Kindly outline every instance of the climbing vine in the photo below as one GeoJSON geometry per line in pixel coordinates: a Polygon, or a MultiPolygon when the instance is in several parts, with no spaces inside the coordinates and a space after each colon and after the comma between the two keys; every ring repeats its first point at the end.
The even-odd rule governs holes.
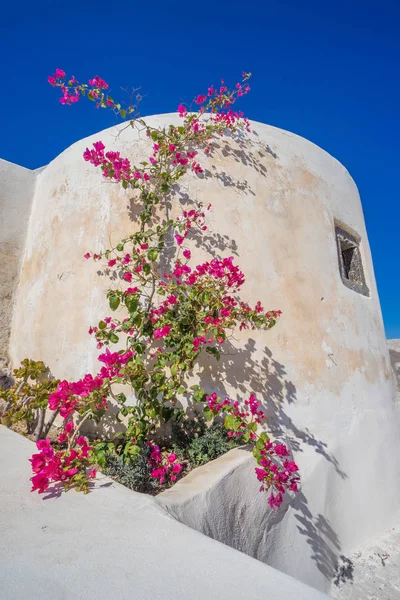
{"type": "Polygon", "coordinates": [[[105,465],[106,451],[117,447],[126,461],[132,461],[147,447],[152,476],[162,483],[173,483],[182,475],[182,466],[174,453],[163,453],[154,442],[156,431],[167,421],[180,421],[185,401],[190,400],[200,409],[209,423],[221,417],[229,435],[253,444],[253,453],[257,461],[256,475],[260,483],[260,490],[268,492],[268,503],[273,508],[279,508],[285,492],[297,492],[299,482],[298,469],[284,444],[272,441],[261,426],[266,419],[260,403],[253,394],[241,402],[220,398],[197,385],[189,386],[188,379],[202,353],[217,361],[231,332],[236,329],[271,329],[280,317],[280,310],[265,310],[259,301],[252,307],[240,299],[239,292],[246,278],[232,257],[216,258],[194,265],[188,243],[193,233],[200,234],[207,230],[206,215],[210,207],[195,202],[173,219],[164,217],[166,206],[178,182],[185,176],[202,175],[201,156],[212,153],[215,140],[224,135],[250,131],[249,121],[232,107],[238,99],[249,92],[250,73],[242,73],[242,79],[231,90],[223,83],[194,98],[195,112],[182,103],[177,107],[181,124],[158,128],[147,125],[134,104],[124,107],[110,95],[108,83],[96,76],[85,85],[58,68],[54,75],[48,78],[50,84],[61,91],[61,104],[70,105],[85,97],[94,102],[96,107],[112,110],[124,120],[129,117],[128,126],[140,128],[151,141],[152,150],[147,159],[135,164],[98,141],[84,151],[83,159],[99,170],[104,178],[134,190],[140,217],[138,229],[120,240],[117,245],[99,253],[87,252],[84,257],[102,263],[117,284],[106,293],[111,313],[89,328],[89,332],[96,340],[101,366],[96,374],[87,374],[77,382],[61,381],[48,396],[48,408],[63,418],[63,429],[57,440],[39,439],[37,445],[39,452],[32,457],[32,490],[45,491],[52,481],[62,481],[66,489],[73,487],[86,492],[95,473],[94,464],[105,465]],[[126,423],[126,431],[114,439],[91,444],[82,433],[85,422],[90,418],[100,423],[112,405],[118,405],[119,415],[126,423]],[[115,384],[124,384],[136,401],[132,404],[125,392],[115,393],[115,384]]]}

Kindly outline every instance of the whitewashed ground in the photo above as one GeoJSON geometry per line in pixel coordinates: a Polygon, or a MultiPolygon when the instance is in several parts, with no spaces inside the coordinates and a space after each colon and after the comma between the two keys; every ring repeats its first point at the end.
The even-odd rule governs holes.
{"type": "Polygon", "coordinates": [[[345,561],[342,562],[342,568],[338,575],[340,580],[337,585],[333,585],[329,595],[338,600],[400,600],[400,526],[397,526],[386,532],[384,536],[373,541],[349,557],[351,564],[345,561]]]}

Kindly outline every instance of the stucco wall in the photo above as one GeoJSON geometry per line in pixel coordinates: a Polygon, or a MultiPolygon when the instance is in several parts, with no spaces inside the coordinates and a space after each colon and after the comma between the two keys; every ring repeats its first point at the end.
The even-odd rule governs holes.
{"type": "Polygon", "coordinates": [[[22,255],[26,237],[31,205],[33,197],[35,178],[35,172],[0,159],[0,385],[7,385],[9,369],[9,355],[8,351],[11,326],[12,312],[22,255]]]}
{"type": "MultiPolygon", "coordinates": [[[[195,375],[207,388],[239,398],[253,390],[264,403],[274,435],[286,439],[300,468],[303,480],[302,492],[269,531],[273,544],[268,559],[272,565],[326,590],[337,557],[393,522],[398,509],[400,486],[396,457],[400,451],[399,420],[395,407],[389,359],[365,225],[357,188],[345,168],[320,148],[289,132],[252,122],[253,133],[239,141],[221,141],[213,157],[201,159],[206,168],[205,176],[186,178],[172,200],[169,212],[175,213],[188,196],[213,205],[204,249],[192,244],[196,259],[212,255],[235,256],[247,277],[241,298],[252,303],[261,298],[265,307],[283,309],[282,321],[270,332],[237,333],[218,364],[205,359],[195,375]],[[344,285],[339,273],[335,233],[335,221],[361,238],[361,254],[370,297],[360,295],[344,285]],[[297,573],[295,553],[309,558],[307,569],[297,573]]],[[[93,263],[83,260],[84,252],[104,249],[132,231],[135,217],[134,194],[103,180],[100,173],[81,159],[86,146],[97,140],[137,162],[149,156],[149,143],[130,128],[119,134],[115,127],[78,142],[57,157],[38,177],[13,323],[11,352],[14,363],[26,356],[46,361],[56,377],[76,378],[98,369],[96,346],[87,334],[88,327],[110,313],[103,296],[110,282],[93,263]]],[[[148,118],[154,127],[178,120],[175,114],[148,118]]]]}
{"type": "Polygon", "coordinates": [[[400,339],[392,339],[387,341],[391,362],[392,367],[397,388],[397,394],[399,401],[400,399],[400,339]]]}

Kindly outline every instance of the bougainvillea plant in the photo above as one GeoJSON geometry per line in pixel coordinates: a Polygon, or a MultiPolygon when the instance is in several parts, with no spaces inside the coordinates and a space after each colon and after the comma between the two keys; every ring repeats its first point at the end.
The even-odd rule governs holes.
{"type": "Polygon", "coordinates": [[[298,468],[290,458],[286,445],[270,439],[262,427],[266,419],[259,402],[252,393],[242,402],[222,399],[196,385],[188,387],[187,379],[202,352],[218,361],[228,336],[235,329],[269,329],[275,325],[280,315],[280,310],[266,311],[259,301],[251,307],[237,295],[246,278],[232,257],[218,258],[194,265],[188,244],[191,234],[205,231],[207,207],[195,202],[174,219],[163,218],[163,209],[180,179],[191,173],[194,177],[202,174],[201,155],[212,153],[214,140],[224,135],[250,131],[249,121],[232,107],[238,99],[249,92],[250,73],[245,73],[232,90],[223,82],[195,98],[195,113],[182,103],[177,107],[181,124],[156,129],[146,124],[133,105],[123,108],[109,93],[109,85],[97,75],[84,85],[58,68],[48,82],[61,91],[60,103],[70,105],[85,97],[93,101],[98,108],[109,108],[123,119],[130,118],[130,126],[143,128],[152,145],[151,155],[138,164],[109,149],[99,140],[84,151],[83,159],[100,170],[104,178],[133,189],[140,214],[138,230],[124,237],[115,247],[98,253],[87,252],[84,258],[102,262],[118,285],[107,293],[111,314],[90,327],[89,332],[96,340],[101,366],[97,374],[87,374],[78,382],[61,381],[48,398],[48,408],[64,418],[63,430],[55,443],[43,438],[37,442],[39,453],[32,457],[32,490],[45,491],[51,482],[62,481],[66,489],[75,487],[86,492],[95,473],[91,465],[104,463],[104,450],[113,440],[90,445],[81,430],[87,419],[101,420],[115,403],[127,423],[125,433],[118,443],[126,460],[134,460],[145,445],[150,449],[151,475],[162,483],[173,483],[181,476],[182,466],[173,453],[163,453],[154,442],[154,436],[162,423],[182,417],[182,402],[189,399],[202,409],[204,416],[209,422],[222,417],[229,435],[253,444],[253,453],[257,461],[256,475],[260,483],[260,491],[267,491],[270,508],[279,508],[285,492],[297,492],[299,483],[298,468]],[[132,405],[125,394],[114,392],[115,384],[128,385],[137,401],[132,405]]]}

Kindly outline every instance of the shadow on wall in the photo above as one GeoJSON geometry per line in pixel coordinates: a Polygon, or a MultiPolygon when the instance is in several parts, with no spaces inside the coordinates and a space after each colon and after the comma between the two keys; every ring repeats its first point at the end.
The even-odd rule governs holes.
{"type": "MultiPolygon", "coordinates": [[[[314,435],[308,428],[300,429],[285,412],[285,405],[294,403],[296,399],[296,387],[288,378],[284,365],[277,361],[268,347],[263,347],[261,360],[254,358],[261,356],[254,340],[250,338],[243,347],[236,348],[230,341],[225,344],[226,349],[218,363],[209,361],[207,355],[203,355],[200,365],[200,372],[197,376],[204,389],[217,392],[222,397],[226,395],[225,386],[237,390],[237,399],[247,397],[253,391],[262,404],[268,420],[268,428],[275,438],[286,442],[292,452],[302,452],[305,445],[310,447],[331,465],[342,480],[347,478],[334,455],[330,452],[326,443],[314,435]]],[[[345,578],[350,579],[351,569],[345,569],[343,565],[348,564],[349,559],[340,554],[341,550],[340,540],[328,521],[322,514],[312,515],[305,494],[300,491],[290,503],[298,523],[297,528],[300,534],[305,536],[312,552],[311,557],[318,569],[328,581],[340,582],[345,578]]],[[[284,518],[287,510],[282,510],[269,523],[272,527],[284,518]]]]}

